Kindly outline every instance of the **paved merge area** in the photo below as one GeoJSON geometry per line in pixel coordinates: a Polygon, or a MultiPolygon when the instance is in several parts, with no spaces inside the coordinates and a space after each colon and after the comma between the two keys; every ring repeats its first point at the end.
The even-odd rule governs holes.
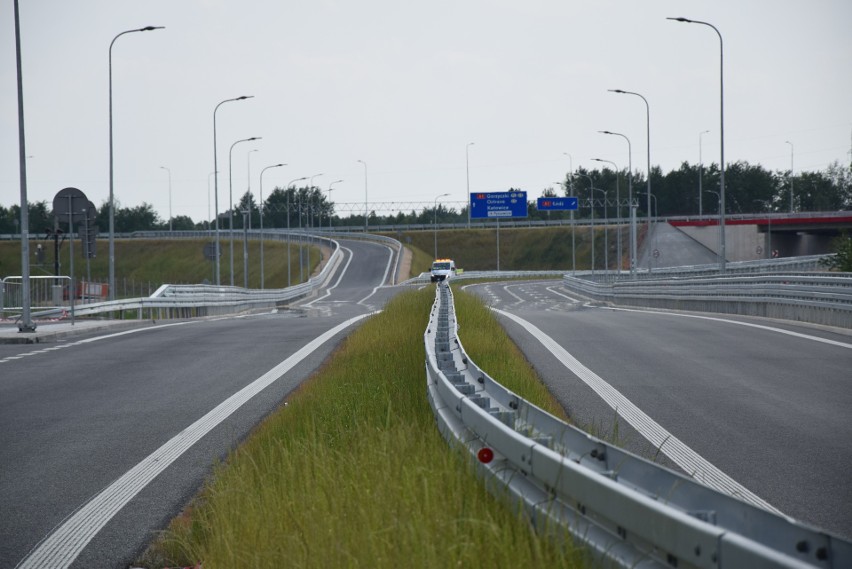
{"type": "Polygon", "coordinates": [[[97,332],[116,331],[149,326],[155,323],[149,320],[104,320],[76,319],[73,323],[68,319],[38,322],[34,322],[36,326],[35,332],[20,332],[17,323],[12,320],[0,320],[0,344],[31,344],[55,341],[64,338],[68,338],[97,332]]]}

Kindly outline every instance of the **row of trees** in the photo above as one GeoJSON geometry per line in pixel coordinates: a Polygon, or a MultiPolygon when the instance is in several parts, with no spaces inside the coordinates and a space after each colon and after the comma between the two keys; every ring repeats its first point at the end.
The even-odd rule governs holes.
{"type": "MultiPolygon", "coordinates": [[[[793,212],[852,210],[852,166],[842,166],[836,162],[822,172],[803,172],[792,177],[789,171],[770,172],[761,166],[742,162],[728,164],[725,174],[726,214],[752,214],[791,211],[791,192],[793,212]]],[[[718,213],[720,171],[717,163],[700,167],[684,162],[679,169],[663,174],[659,167],[651,169],[652,214],[663,216],[713,215],[718,213]]],[[[335,213],[335,206],[318,187],[277,188],[264,199],[264,227],[282,228],[343,226],[363,226],[365,221],[363,213],[344,216],[335,213]]],[[[539,196],[578,196],[581,205],[576,217],[615,217],[617,206],[622,216],[627,216],[628,171],[578,169],[567,173],[560,186],[541,189],[539,196]]],[[[422,210],[379,215],[370,211],[370,225],[431,224],[435,219],[440,223],[462,223],[467,221],[467,206],[458,210],[439,204],[422,210]]],[[[161,218],[149,203],[130,208],[117,206],[115,214],[115,230],[120,233],[169,229],[169,221],[161,218]]],[[[260,211],[253,195],[247,192],[231,210],[220,214],[220,227],[229,228],[232,215],[234,228],[242,229],[245,221],[252,229],[260,226],[260,211]]],[[[30,234],[45,233],[55,225],[47,202],[29,203],[30,234]]],[[[633,190],[638,216],[647,216],[647,179],[643,172],[633,172],[633,190]]],[[[0,234],[19,233],[20,207],[16,205],[6,208],[0,205],[0,234]]],[[[528,191],[530,220],[541,220],[567,218],[568,212],[541,212],[536,209],[534,192],[528,191]]],[[[208,229],[208,221],[195,222],[187,216],[175,216],[170,222],[174,230],[208,229]]],[[[98,210],[96,223],[101,232],[108,230],[109,204],[104,202],[98,210]]]]}

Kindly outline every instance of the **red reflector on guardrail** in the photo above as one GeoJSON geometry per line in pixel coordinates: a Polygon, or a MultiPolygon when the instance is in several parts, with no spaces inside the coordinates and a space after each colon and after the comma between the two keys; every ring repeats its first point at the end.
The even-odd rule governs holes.
{"type": "Polygon", "coordinates": [[[477,457],[482,464],[487,464],[492,461],[494,457],[494,453],[492,449],[484,447],[477,452],[477,457]]]}

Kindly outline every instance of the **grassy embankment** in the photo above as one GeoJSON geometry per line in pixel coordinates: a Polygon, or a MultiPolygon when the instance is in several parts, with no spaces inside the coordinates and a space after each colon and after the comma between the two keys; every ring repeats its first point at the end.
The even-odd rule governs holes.
{"type": "MultiPolygon", "coordinates": [[[[118,298],[148,295],[162,284],[195,284],[213,280],[213,264],[204,258],[203,247],[209,241],[197,239],[154,240],[132,239],[118,239],[115,243],[115,256],[116,294],[118,298]]],[[[287,243],[267,241],[264,245],[264,272],[266,289],[286,287],[288,282],[287,259],[287,243]]],[[[20,242],[3,240],[0,244],[0,277],[21,274],[20,242]]],[[[98,256],[90,261],[92,282],[108,282],[108,244],[104,241],[98,241],[98,256]]],[[[36,241],[31,244],[32,259],[31,272],[32,276],[53,275],[53,242],[43,241],[42,245],[46,248],[44,264],[38,265],[35,255],[36,241]]],[[[249,288],[260,288],[260,242],[250,240],[248,244],[249,256],[249,288]]],[[[243,242],[237,241],[234,248],[234,283],[241,287],[244,282],[243,242]]],[[[230,248],[227,239],[220,242],[222,253],[220,264],[222,284],[230,284],[230,248]]],[[[85,280],[87,269],[78,240],[74,245],[74,270],[77,280],[85,280]]],[[[298,245],[292,244],[290,252],[290,280],[293,285],[300,282],[298,245]]],[[[320,261],[321,252],[316,248],[310,248],[310,262],[305,252],[305,267],[303,271],[305,281],[320,261]]],[[[70,274],[69,242],[65,242],[60,248],[60,265],[62,274],[70,274]]]]}
{"type": "MultiPolygon", "coordinates": [[[[272,414],[226,462],[216,467],[213,477],[186,512],[176,519],[140,563],[149,567],[203,563],[204,569],[282,567],[575,567],[584,564],[583,551],[562,548],[533,532],[519,514],[493,498],[476,479],[470,464],[461,454],[452,451],[437,430],[425,393],[423,334],[435,289],[428,288],[403,294],[346,339],[320,371],[291,397],[287,406],[272,414]]],[[[474,297],[458,291],[456,297],[463,341],[471,356],[510,388],[560,416],[563,412],[536,378],[534,372],[483,305],[474,297]]]]}
{"type": "MultiPolygon", "coordinates": [[[[544,228],[500,229],[500,269],[505,270],[570,270],[572,266],[572,229],[568,225],[544,228]]],[[[438,257],[455,259],[457,267],[467,270],[497,270],[496,229],[467,229],[438,231],[438,257]]],[[[387,235],[399,240],[415,252],[411,272],[414,276],[428,270],[434,257],[435,245],[435,232],[427,231],[403,231],[387,235]]],[[[591,269],[591,230],[587,227],[578,227],[574,233],[576,264],[577,271],[591,269]]],[[[595,262],[597,268],[604,268],[604,228],[596,227],[595,232],[595,262]]],[[[608,258],[612,269],[617,266],[616,231],[614,225],[608,232],[609,251],[608,258]]],[[[624,227],[622,235],[623,268],[627,268],[627,254],[628,232],[624,227]]]]}

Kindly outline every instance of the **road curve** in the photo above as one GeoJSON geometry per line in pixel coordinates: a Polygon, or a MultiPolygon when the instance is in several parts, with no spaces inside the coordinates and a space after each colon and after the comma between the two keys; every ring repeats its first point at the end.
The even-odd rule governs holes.
{"type": "MultiPolygon", "coordinates": [[[[852,338],[846,330],[818,328],[786,322],[737,317],[677,314],[659,311],[619,310],[581,300],[552,280],[548,282],[475,285],[466,288],[494,307],[531,323],[680,441],[747,489],[787,515],[845,537],[852,537],[852,492],[848,472],[852,462],[852,373],[852,338]]],[[[543,377],[549,387],[576,422],[647,457],[657,456],[657,449],[604,402],[603,398],[552,354],[517,321],[500,316],[501,323],[543,377]]],[[[663,460],[670,467],[674,460],[663,460]]]]}
{"type": "Polygon", "coordinates": [[[341,241],[345,255],[325,290],[287,310],[263,314],[166,323],[113,334],[91,335],[40,345],[0,345],[0,543],[0,567],[126,567],[196,492],[216,460],[223,457],[317,367],[361,319],[382,306],[398,290],[384,286],[390,281],[395,254],[386,246],[360,241],[341,241]],[[158,462],[171,460],[165,469],[158,462]]]}

